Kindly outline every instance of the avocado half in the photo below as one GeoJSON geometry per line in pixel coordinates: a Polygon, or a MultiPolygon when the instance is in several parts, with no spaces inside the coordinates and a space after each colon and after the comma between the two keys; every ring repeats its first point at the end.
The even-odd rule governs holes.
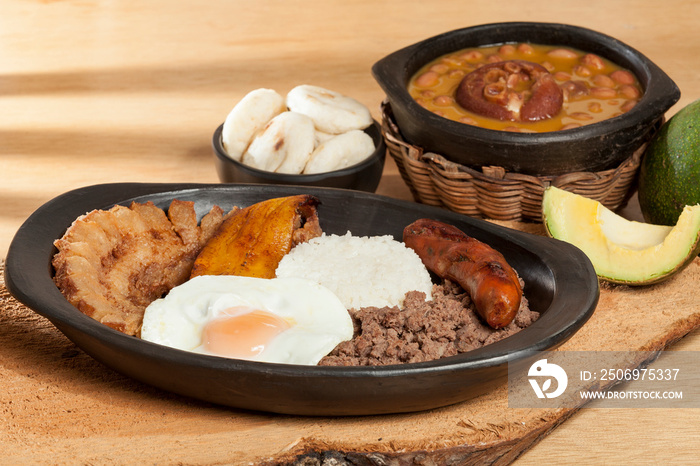
{"type": "Polygon", "coordinates": [[[656,225],[628,220],[616,214],[597,201],[554,187],[548,187],[544,192],[542,206],[543,220],[548,236],[576,245],[589,257],[599,278],[610,282],[631,285],[646,285],[660,282],[677,273],[694,260],[700,251],[700,204],[685,207],[679,217],[675,226],[656,225]]]}

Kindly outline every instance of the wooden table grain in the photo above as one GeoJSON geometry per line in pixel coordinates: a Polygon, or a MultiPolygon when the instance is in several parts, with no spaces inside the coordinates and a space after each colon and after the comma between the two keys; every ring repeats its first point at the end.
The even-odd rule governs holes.
{"type": "MultiPolygon", "coordinates": [[[[297,84],[315,84],[353,96],[369,107],[377,118],[383,93],[369,72],[373,63],[392,51],[441,32],[472,25],[503,21],[538,21],[568,23],[595,29],[624,41],[652,59],[674,79],[683,93],[680,101],[669,111],[668,116],[700,97],[700,64],[696,57],[700,39],[697,29],[700,2],[683,0],[649,1],[571,1],[517,0],[508,2],[444,0],[440,2],[392,1],[243,1],[239,0],[179,1],[4,0],[0,9],[0,257],[4,257],[15,231],[33,210],[60,193],[85,185],[113,182],[217,182],[210,145],[211,134],[245,92],[265,86],[284,93],[297,84]]],[[[614,464],[631,461],[640,464],[693,463],[700,447],[699,409],[583,409],[516,461],[520,465],[555,463],[614,464]]],[[[377,193],[410,201],[411,196],[390,159],[377,193]]],[[[672,349],[700,351],[700,335],[695,331],[672,349]]]]}

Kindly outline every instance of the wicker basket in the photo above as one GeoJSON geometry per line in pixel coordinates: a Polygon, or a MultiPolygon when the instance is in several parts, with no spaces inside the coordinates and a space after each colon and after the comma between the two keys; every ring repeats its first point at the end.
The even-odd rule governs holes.
{"type": "Polygon", "coordinates": [[[597,172],[577,172],[554,176],[535,176],[507,172],[504,168],[494,166],[482,167],[480,171],[450,161],[438,154],[431,153],[404,141],[394,120],[390,104],[385,100],[381,105],[382,115],[382,132],[390,154],[395,161],[403,179],[409,188],[416,202],[443,207],[462,214],[499,220],[522,220],[541,221],[541,205],[543,193],[546,187],[555,186],[596,200],[612,210],[616,210],[627,202],[632,193],[645,144],[617,168],[597,172]]]}

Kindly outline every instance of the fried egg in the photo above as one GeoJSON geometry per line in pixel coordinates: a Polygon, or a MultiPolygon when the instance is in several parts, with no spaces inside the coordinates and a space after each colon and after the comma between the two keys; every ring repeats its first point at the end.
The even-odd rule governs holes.
{"type": "Polygon", "coordinates": [[[264,362],[309,365],[315,365],[341,342],[353,338],[353,325],[351,317],[338,297],[328,289],[312,281],[300,278],[282,278],[266,279],[236,276],[203,276],[194,278],[172,289],[166,296],[151,303],[145,310],[141,332],[141,339],[183,350],[224,357],[264,362]]]}

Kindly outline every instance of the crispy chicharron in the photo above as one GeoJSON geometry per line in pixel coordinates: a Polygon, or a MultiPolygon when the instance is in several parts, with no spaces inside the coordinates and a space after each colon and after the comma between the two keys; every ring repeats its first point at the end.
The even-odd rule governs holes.
{"type": "Polygon", "coordinates": [[[121,332],[132,335],[139,334],[144,311],[151,302],[188,279],[195,259],[200,250],[221,224],[224,218],[222,209],[215,205],[198,224],[193,202],[173,200],[166,213],[151,202],[133,203],[128,207],[118,205],[109,210],[95,210],[76,219],[61,239],[54,241],[59,252],[52,258],[55,271],[54,281],[68,301],[85,314],[121,332]]]}

